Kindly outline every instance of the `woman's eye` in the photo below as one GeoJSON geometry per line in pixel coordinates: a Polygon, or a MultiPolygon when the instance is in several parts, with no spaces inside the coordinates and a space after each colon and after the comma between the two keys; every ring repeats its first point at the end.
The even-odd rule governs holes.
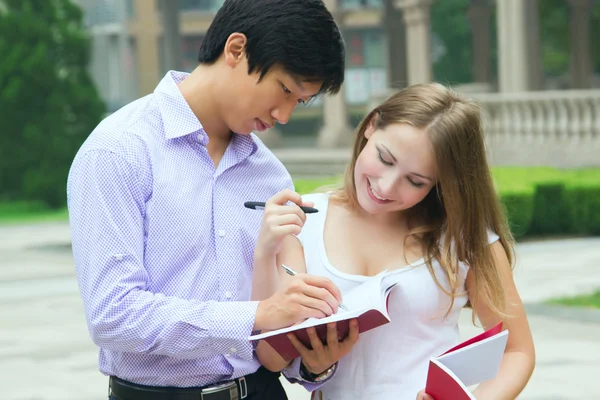
{"type": "Polygon", "coordinates": [[[282,86],[284,93],[288,94],[292,93],[291,92],[286,86],[282,84],[282,86]]]}
{"type": "Polygon", "coordinates": [[[378,155],[381,162],[385,165],[389,166],[393,165],[392,163],[384,159],[381,152],[379,151],[378,150],[378,155]]]}
{"type": "Polygon", "coordinates": [[[411,185],[412,185],[417,188],[419,188],[423,187],[424,184],[420,182],[416,182],[410,179],[408,179],[411,185]]]}

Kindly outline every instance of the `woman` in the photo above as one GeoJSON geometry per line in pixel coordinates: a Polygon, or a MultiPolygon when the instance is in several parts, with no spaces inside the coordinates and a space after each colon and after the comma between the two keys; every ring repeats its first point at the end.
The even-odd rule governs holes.
{"type": "MultiPolygon", "coordinates": [[[[358,128],[352,155],[343,186],[333,192],[305,195],[303,201],[313,203],[320,213],[308,215],[305,221],[289,217],[297,206],[267,203],[261,234],[263,238],[279,226],[295,224],[302,228],[298,236],[288,235],[283,239],[276,260],[262,260],[255,255],[255,274],[285,264],[299,271],[328,278],[344,293],[382,270],[393,270],[402,275],[390,295],[389,308],[391,323],[361,334],[356,344],[340,361],[334,376],[312,395],[319,399],[432,399],[424,390],[429,359],[442,353],[459,342],[458,320],[461,309],[469,305],[486,330],[501,321],[510,334],[497,378],[478,386],[474,393],[477,399],[514,399],[523,390],[533,371],[535,362],[534,345],[524,308],[512,278],[513,240],[493,183],[486,155],[480,110],[475,103],[462,98],[439,83],[408,86],[371,111],[358,128]]],[[[288,364],[267,345],[261,344],[257,350],[258,357],[267,368],[278,371],[288,364]]],[[[291,278],[280,270],[278,279],[282,282],[291,278]]]]}

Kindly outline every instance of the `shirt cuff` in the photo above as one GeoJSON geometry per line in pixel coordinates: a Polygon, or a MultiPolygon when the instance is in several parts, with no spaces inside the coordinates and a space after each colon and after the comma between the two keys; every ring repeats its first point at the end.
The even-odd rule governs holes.
{"type": "Polygon", "coordinates": [[[308,381],[302,378],[300,374],[300,368],[302,360],[300,356],[291,362],[282,372],[282,373],[289,382],[293,383],[297,383],[304,387],[307,391],[311,392],[316,390],[320,388],[321,386],[332,378],[337,370],[329,377],[319,382],[314,382],[308,381]]]}
{"type": "Polygon", "coordinates": [[[212,326],[210,334],[212,339],[213,346],[217,353],[234,355],[239,358],[247,360],[252,360],[254,350],[252,344],[248,339],[253,330],[258,303],[258,301],[250,302],[222,302],[214,303],[213,311],[211,316],[212,326]]]}

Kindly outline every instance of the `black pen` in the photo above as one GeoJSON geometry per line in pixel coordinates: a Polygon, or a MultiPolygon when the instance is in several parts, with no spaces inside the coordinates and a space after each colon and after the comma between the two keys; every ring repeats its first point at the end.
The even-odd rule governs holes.
{"type": "MultiPolygon", "coordinates": [[[[286,272],[286,273],[292,276],[298,275],[297,274],[297,272],[291,268],[283,264],[282,263],[282,267],[286,272]]],[[[342,303],[339,303],[338,307],[344,310],[348,311],[347,307],[342,303]]]]}
{"type": "MultiPolygon", "coordinates": [[[[265,205],[265,202],[261,202],[249,201],[244,203],[244,207],[251,209],[264,209],[265,205]]],[[[317,213],[318,211],[316,208],[304,206],[300,206],[301,210],[308,214],[313,213],[317,213]]]]}

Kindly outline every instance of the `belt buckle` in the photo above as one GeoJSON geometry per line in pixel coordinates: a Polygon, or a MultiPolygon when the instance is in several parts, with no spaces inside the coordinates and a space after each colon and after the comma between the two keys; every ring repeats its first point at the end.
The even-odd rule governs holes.
{"type": "Polygon", "coordinates": [[[231,400],[240,400],[239,393],[237,385],[235,381],[232,381],[202,389],[201,394],[201,400],[210,400],[211,396],[209,395],[225,391],[229,391],[229,395],[231,400]]]}

